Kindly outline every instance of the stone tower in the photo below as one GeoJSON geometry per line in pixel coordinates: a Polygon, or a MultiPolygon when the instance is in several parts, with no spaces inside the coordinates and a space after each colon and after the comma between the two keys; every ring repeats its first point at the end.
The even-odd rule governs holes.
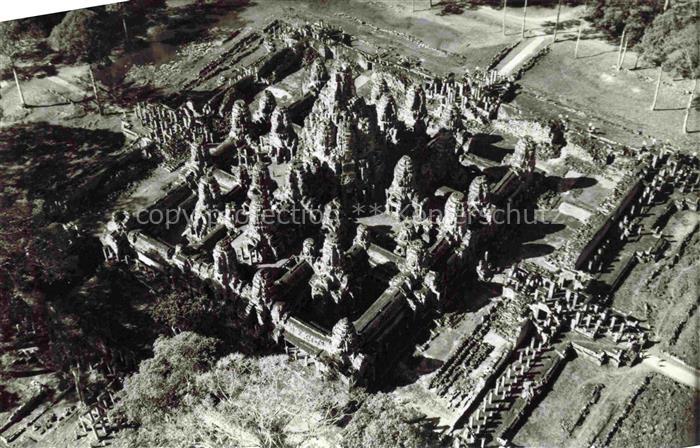
{"type": "Polygon", "coordinates": [[[397,218],[412,216],[415,211],[419,208],[419,200],[415,175],[415,171],[412,159],[407,154],[400,158],[395,167],[393,180],[390,186],[386,191],[386,212],[397,218]]]}
{"type": "Polygon", "coordinates": [[[235,141],[241,141],[249,137],[252,121],[249,109],[243,100],[236,100],[233,105],[231,115],[229,137],[235,141]]]}

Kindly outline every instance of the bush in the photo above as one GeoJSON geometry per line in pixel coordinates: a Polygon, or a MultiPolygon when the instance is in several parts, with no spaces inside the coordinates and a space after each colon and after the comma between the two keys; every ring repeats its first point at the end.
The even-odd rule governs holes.
{"type": "MultiPolygon", "coordinates": [[[[184,405],[170,409],[167,419],[152,420],[136,429],[127,432],[125,446],[164,447],[189,447],[196,446],[229,447],[247,446],[264,447],[319,446],[315,441],[334,438],[338,429],[336,425],[361,396],[361,392],[350,392],[345,384],[337,378],[315,378],[310,367],[289,360],[286,355],[247,357],[238,352],[222,358],[206,372],[198,374],[193,382],[197,395],[191,395],[184,405]],[[300,430],[300,422],[306,422],[307,430],[300,430]]],[[[136,395],[130,389],[129,394],[130,407],[137,403],[136,395]]],[[[149,399],[149,390],[141,389],[144,398],[149,399]]]]}
{"type": "Polygon", "coordinates": [[[27,38],[44,38],[48,36],[51,31],[64,17],[64,13],[53,14],[2,22],[0,24],[0,36],[22,39],[27,38]]]}

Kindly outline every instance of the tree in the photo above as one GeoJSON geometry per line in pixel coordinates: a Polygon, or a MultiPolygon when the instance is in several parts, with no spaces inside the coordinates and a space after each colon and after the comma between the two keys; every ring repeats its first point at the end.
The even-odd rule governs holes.
{"type": "Polygon", "coordinates": [[[638,48],[643,58],[679,76],[690,78],[697,77],[700,41],[698,34],[700,2],[690,1],[678,1],[666,10],[661,2],[651,2],[644,0],[595,0],[589,18],[594,26],[612,40],[616,40],[621,37],[618,58],[618,68],[624,61],[624,55],[627,48],[638,48]]]}
{"type": "Polygon", "coordinates": [[[694,99],[695,91],[697,88],[697,83],[698,79],[695,77],[691,90],[689,94],[688,102],[685,113],[683,123],[683,127],[682,129],[684,133],[689,133],[688,127],[688,123],[692,104],[694,99]]]}
{"type": "Polygon", "coordinates": [[[416,409],[399,401],[387,394],[379,393],[368,398],[356,413],[344,431],[341,448],[369,447],[380,448],[391,448],[395,447],[410,448],[436,447],[440,445],[438,438],[432,427],[419,421],[423,418],[416,409]]]}
{"type": "Polygon", "coordinates": [[[17,26],[11,22],[0,23],[0,78],[5,71],[11,71],[13,77],[16,85],[21,105],[24,107],[26,104],[22,90],[19,82],[19,78],[16,70],[15,59],[20,50],[21,35],[17,26]]]}
{"type": "Polygon", "coordinates": [[[46,287],[74,278],[79,277],[80,272],[79,263],[80,235],[75,225],[54,222],[42,228],[36,229],[36,232],[27,243],[25,247],[26,262],[33,275],[33,281],[37,282],[46,287]]]}
{"type": "Polygon", "coordinates": [[[166,7],[166,0],[132,0],[128,2],[116,3],[104,6],[106,11],[117,18],[123,29],[125,42],[129,43],[129,32],[127,24],[127,21],[134,18],[141,19],[146,15],[149,10],[154,10],[166,7]]]}
{"type": "Polygon", "coordinates": [[[58,13],[8,21],[4,22],[0,22],[0,34],[7,35],[13,35],[23,39],[41,39],[47,37],[54,26],[60,22],[65,14],[58,13]]]}
{"type": "Polygon", "coordinates": [[[205,293],[193,293],[179,289],[175,289],[160,299],[149,312],[155,321],[172,328],[174,332],[185,331],[196,331],[205,333],[213,327],[220,318],[223,310],[223,301],[216,301],[209,298],[205,293]]]}
{"type": "Polygon", "coordinates": [[[97,60],[105,56],[114,40],[105,21],[104,13],[88,9],[81,9],[68,12],[61,22],[53,28],[48,39],[49,44],[53,50],[60,52],[69,59],[81,61],[92,61],[97,60]]]}
{"type": "Polygon", "coordinates": [[[289,363],[287,356],[271,356],[260,358],[246,358],[238,353],[221,359],[212,371],[200,377],[203,388],[214,394],[219,402],[216,406],[204,406],[199,410],[210,415],[214,426],[236,428],[246,433],[258,446],[267,447],[297,446],[312,439],[319,437],[344,415],[343,411],[351,398],[346,386],[337,380],[315,378],[314,373],[307,368],[304,372],[298,364],[289,363]],[[306,427],[291,423],[300,417],[307,422],[306,427]]]}
{"type": "Polygon", "coordinates": [[[218,340],[189,332],[183,332],[171,338],[159,337],[155,342],[153,348],[154,357],[141,362],[138,372],[125,379],[124,395],[119,407],[130,421],[137,423],[157,422],[165,416],[179,410],[180,406],[185,406],[185,400],[197,395],[196,382],[197,375],[207,371],[213,363],[218,340]]]}
{"type": "MultiPolygon", "coordinates": [[[[646,26],[648,26],[649,18],[646,13],[642,14],[638,13],[629,16],[621,38],[620,47],[620,52],[618,56],[618,70],[622,67],[625,57],[627,49],[634,47],[640,42],[644,33],[646,26]]],[[[642,10],[648,10],[650,7],[646,7],[642,10]]]]}
{"type": "Polygon", "coordinates": [[[662,68],[676,76],[681,76],[685,78],[696,78],[700,74],[699,65],[699,58],[700,38],[698,34],[698,28],[700,24],[699,2],[678,2],[662,14],[658,15],[646,30],[640,43],[639,48],[644,59],[662,68]]]}
{"type": "MultiPolygon", "coordinates": [[[[190,393],[186,399],[170,409],[167,419],[150,420],[148,425],[143,425],[128,435],[130,446],[248,446],[284,448],[295,446],[315,446],[314,441],[335,434],[336,428],[333,424],[343,417],[346,409],[354,396],[343,383],[336,379],[315,377],[313,369],[298,362],[290,362],[287,356],[248,357],[238,354],[231,354],[219,360],[211,369],[199,373],[191,384],[196,393],[190,393]]],[[[136,403],[138,396],[129,391],[130,400],[136,403]]],[[[140,387],[139,394],[148,395],[148,388],[140,387]]]]}
{"type": "Polygon", "coordinates": [[[561,10],[562,1],[560,0],[558,1],[557,10],[556,21],[554,29],[553,40],[553,42],[556,42],[557,35],[559,27],[560,16],[561,10]]]}
{"type": "Polygon", "coordinates": [[[626,28],[631,35],[628,36],[630,47],[633,47],[641,37],[641,31],[653,21],[657,14],[661,13],[661,5],[647,0],[595,0],[591,7],[591,11],[589,18],[595,28],[601,31],[611,40],[616,40],[622,35],[626,28]]]}
{"type": "Polygon", "coordinates": [[[165,0],[130,0],[129,2],[117,3],[104,6],[108,12],[118,13],[120,15],[128,17],[142,16],[150,11],[154,11],[168,6],[165,0]]]}
{"type": "Polygon", "coordinates": [[[657,79],[652,104],[650,108],[653,112],[655,110],[658,98],[658,96],[660,88],[662,75],[662,69],[660,66],[658,69],[657,79]]]}
{"type": "Polygon", "coordinates": [[[645,30],[654,19],[661,11],[661,5],[647,0],[595,0],[593,4],[589,18],[595,28],[601,31],[611,40],[619,40],[617,64],[618,71],[622,68],[627,50],[636,46],[641,40],[645,30]]]}
{"type": "Polygon", "coordinates": [[[3,230],[0,234],[0,276],[5,276],[13,289],[20,290],[27,290],[41,287],[45,289],[78,276],[79,272],[79,253],[81,248],[79,235],[76,227],[68,224],[53,223],[46,225],[41,222],[43,200],[31,202],[25,199],[12,200],[6,197],[0,197],[0,226],[3,230]]]}
{"type": "Polygon", "coordinates": [[[27,105],[19,81],[19,76],[16,69],[16,60],[22,56],[35,51],[37,47],[37,43],[45,38],[51,30],[62,18],[64,14],[52,14],[47,15],[3,22],[0,23],[0,80],[11,73],[14,79],[22,107],[27,105]]]}
{"type": "MultiPolygon", "coordinates": [[[[60,52],[69,59],[92,63],[105,57],[115,41],[110,34],[110,29],[102,11],[100,13],[87,9],[69,11],[58,25],[54,27],[48,39],[50,46],[56,51],[60,52]]],[[[88,70],[93,92],[100,114],[103,112],[93,71],[92,66],[88,64],[88,70]]]]}
{"type": "Polygon", "coordinates": [[[3,230],[0,234],[0,274],[3,280],[0,284],[11,289],[21,289],[24,285],[24,277],[27,271],[24,260],[26,246],[33,232],[33,204],[26,200],[13,200],[5,196],[0,196],[0,226],[3,230]]]}
{"type": "Polygon", "coordinates": [[[574,59],[578,59],[578,52],[583,28],[583,24],[584,22],[582,19],[579,23],[579,27],[578,29],[577,36],[574,53],[574,59]]]}

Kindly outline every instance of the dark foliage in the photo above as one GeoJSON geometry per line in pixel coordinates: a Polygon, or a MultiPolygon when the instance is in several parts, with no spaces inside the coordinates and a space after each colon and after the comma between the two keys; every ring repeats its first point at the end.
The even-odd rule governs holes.
{"type": "Polygon", "coordinates": [[[412,406],[396,401],[391,395],[379,393],[368,398],[354,415],[350,423],[344,430],[341,448],[351,448],[363,446],[371,446],[377,448],[401,447],[410,448],[436,447],[440,446],[437,435],[431,426],[422,421],[422,417],[412,406]]]}
{"type": "Polygon", "coordinates": [[[164,296],[160,297],[150,312],[154,320],[162,325],[182,331],[196,331],[206,334],[215,329],[222,316],[224,301],[211,299],[207,294],[199,292],[174,289],[164,296]]]}
{"type": "Polygon", "coordinates": [[[651,26],[647,28],[643,38],[639,46],[644,58],[649,61],[678,76],[689,78],[700,76],[698,68],[700,56],[700,2],[677,2],[670,9],[656,17],[651,26]]]}
{"type": "MultiPolygon", "coordinates": [[[[0,141],[4,143],[0,147],[0,176],[5,194],[24,192],[29,200],[41,199],[47,204],[55,202],[65,202],[71,194],[76,194],[89,175],[98,171],[111,156],[124,145],[124,136],[120,133],[104,130],[92,130],[54,125],[42,122],[14,126],[0,130],[0,141]],[[9,170],[13,165],[23,166],[23,170],[9,170]]],[[[66,220],[75,219],[74,215],[65,217],[66,220]]],[[[81,201],[82,206],[94,205],[81,201]]],[[[84,208],[72,208],[73,213],[84,208]]]]}
{"type": "Polygon", "coordinates": [[[689,0],[670,1],[668,10],[663,11],[665,1],[659,0],[596,0],[591,7],[589,18],[594,27],[610,39],[617,42],[624,35],[629,48],[637,47],[643,58],[678,76],[691,78],[698,75],[698,62],[700,58],[700,43],[699,16],[700,2],[689,0]]]}
{"type": "Polygon", "coordinates": [[[27,38],[44,38],[48,36],[53,28],[64,19],[65,13],[58,13],[2,22],[0,24],[0,35],[6,37],[18,39],[27,38]]]}
{"type": "Polygon", "coordinates": [[[108,22],[106,13],[102,10],[82,9],[68,12],[61,22],[53,28],[49,37],[49,43],[52,49],[61,52],[64,57],[70,60],[85,61],[96,61],[106,56],[113,45],[117,43],[108,22]]]}
{"type": "Polygon", "coordinates": [[[114,12],[128,17],[132,17],[140,15],[163,8],[167,6],[165,0],[130,0],[132,1],[112,4],[106,6],[106,10],[109,12],[114,12]]]}
{"type": "Polygon", "coordinates": [[[645,30],[653,21],[656,16],[662,11],[663,3],[657,0],[595,0],[592,5],[589,18],[594,26],[605,34],[608,38],[616,40],[625,32],[629,48],[633,47],[641,40],[645,30]]]}

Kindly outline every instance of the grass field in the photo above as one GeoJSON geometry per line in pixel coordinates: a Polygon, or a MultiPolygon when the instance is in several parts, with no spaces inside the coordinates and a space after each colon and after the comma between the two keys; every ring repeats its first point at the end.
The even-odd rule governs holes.
{"type": "Polygon", "coordinates": [[[669,259],[681,248],[681,243],[686,240],[683,254],[678,263],[668,268],[662,268],[659,274],[652,278],[652,273],[662,265],[657,266],[653,263],[640,264],[631,273],[627,280],[615,294],[613,306],[648,322],[654,330],[654,336],[661,343],[661,348],[681,358],[687,363],[694,366],[700,365],[697,338],[697,311],[685,322],[700,293],[700,264],[698,264],[700,237],[697,230],[691,233],[699,221],[698,213],[690,211],[678,213],[671,218],[664,232],[670,237],[671,245],[667,252],[667,256],[662,262],[664,266],[668,266],[669,259]],[[679,330],[680,325],[680,332],[675,339],[674,334],[679,330]]]}
{"type": "Polygon", "coordinates": [[[616,369],[604,366],[600,367],[578,356],[567,363],[551,390],[533,411],[531,416],[516,435],[513,441],[520,446],[555,448],[560,446],[585,447],[590,445],[591,438],[606,425],[619,405],[631,391],[638,376],[635,371],[628,368],[616,369]],[[594,387],[599,384],[604,385],[599,401],[590,407],[590,413],[581,426],[573,427],[579,416],[585,403],[591,398],[594,387]],[[568,433],[574,427],[572,435],[568,433]]]}
{"type": "Polygon", "coordinates": [[[641,448],[672,447],[690,446],[696,444],[700,438],[697,413],[698,397],[690,388],[682,386],[661,375],[654,375],[648,387],[637,399],[631,411],[624,420],[620,428],[612,439],[609,447],[614,448],[636,447],[641,448]]]}

